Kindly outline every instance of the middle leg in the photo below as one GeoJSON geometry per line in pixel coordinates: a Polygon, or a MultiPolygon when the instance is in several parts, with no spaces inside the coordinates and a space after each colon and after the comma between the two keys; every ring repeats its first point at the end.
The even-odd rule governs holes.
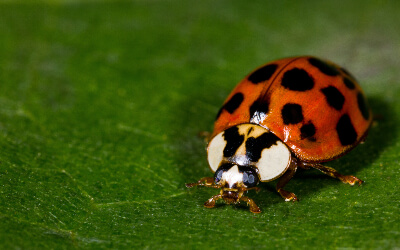
{"type": "Polygon", "coordinates": [[[291,180],[295,173],[297,169],[297,161],[293,161],[286,172],[285,173],[279,180],[277,184],[276,188],[278,192],[285,200],[286,201],[292,201],[290,200],[296,201],[298,200],[297,196],[293,193],[285,190],[283,189],[286,184],[291,180]]]}

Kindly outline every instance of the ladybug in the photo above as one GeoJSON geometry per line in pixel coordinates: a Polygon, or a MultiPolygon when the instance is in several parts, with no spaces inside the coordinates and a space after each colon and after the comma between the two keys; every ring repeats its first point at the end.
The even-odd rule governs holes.
{"type": "Polygon", "coordinates": [[[194,183],[185,184],[188,187],[203,186],[221,189],[219,194],[212,197],[204,203],[205,207],[213,208],[217,200],[222,199],[228,204],[247,203],[251,212],[260,213],[260,209],[252,199],[243,195],[250,190],[260,190],[257,186],[260,182],[267,182],[280,178],[275,189],[286,201],[294,201],[298,200],[295,194],[284,189],[298,168],[307,169],[313,168],[351,185],[364,182],[355,176],[342,175],[334,169],[321,164],[335,159],[344,155],[365,139],[372,122],[372,115],[362,90],[352,75],[345,69],[331,62],[308,56],[281,59],[265,64],[251,73],[239,83],[226,100],[217,115],[212,135],[207,148],[209,165],[215,177],[205,177],[194,183]]]}

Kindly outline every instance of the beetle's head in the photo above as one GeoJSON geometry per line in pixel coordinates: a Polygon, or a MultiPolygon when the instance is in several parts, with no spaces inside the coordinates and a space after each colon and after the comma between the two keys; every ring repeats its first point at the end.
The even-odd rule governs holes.
{"type": "Polygon", "coordinates": [[[215,173],[214,177],[214,181],[215,185],[221,187],[221,193],[222,197],[227,204],[235,203],[239,202],[240,199],[245,191],[256,186],[259,182],[259,178],[256,169],[250,166],[240,166],[236,164],[232,163],[225,163],[220,166],[215,173]]]}

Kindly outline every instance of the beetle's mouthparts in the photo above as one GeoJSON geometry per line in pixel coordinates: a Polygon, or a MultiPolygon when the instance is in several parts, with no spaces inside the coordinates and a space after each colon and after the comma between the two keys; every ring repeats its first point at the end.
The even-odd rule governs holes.
{"type": "Polygon", "coordinates": [[[228,189],[222,189],[222,197],[226,204],[238,203],[239,201],[239,193],[237,189],[236,190],[228,189]]]}

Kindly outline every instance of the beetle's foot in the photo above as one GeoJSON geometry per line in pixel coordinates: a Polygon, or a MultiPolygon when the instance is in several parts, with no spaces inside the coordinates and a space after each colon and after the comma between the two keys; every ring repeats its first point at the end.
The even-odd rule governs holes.
{"type": "Polygon", "coordinates": [[[281,196],[286,200],[284,201],[298,201],[298,200],[297,196],[293,193],[282,189],[279,189],[278,191],[281,196]]]}
{"type": "Polygon", "coordinates": [[[250,205],[250,209],[249,207],[250,212],[255,213],[261,213],[261,211],[259,207],[255,204],[254,205],[250,205]]]}
{"type": "Polygon", "coordinates": [[[337,177],[344,183],[345,183],[349,184],[353,186],[358,183],[358,187],[359,186],[365,181],[363,181],[360,179],[354,176],[349,175],[347,176],[343,176],[337,177]]]}
{"type": "Polygon", "coordinates": [[[217,200],[222,198],[222,195],[220,194],[218,195],[216,195],[212,197],[204,203],[204,206],[208,208],[212,208],[215,207],[215,204],[217,200]]]}
{"type": "Polygon", "coordinates": [[[245,201],[249,206],[249,208],[250,212],[255,213],[261,213],[261,210],[260,209],[252,199],[245,196],[242,196],[240,199],[240,201],[245,201]]]}
{"type": "Polygon", "coordinates": [[[200,131],[198,134],[199,137],[203,138],[203,140],[207,143],[209,143],[211,139],[211,133],[207,131],[200,131]]]}

